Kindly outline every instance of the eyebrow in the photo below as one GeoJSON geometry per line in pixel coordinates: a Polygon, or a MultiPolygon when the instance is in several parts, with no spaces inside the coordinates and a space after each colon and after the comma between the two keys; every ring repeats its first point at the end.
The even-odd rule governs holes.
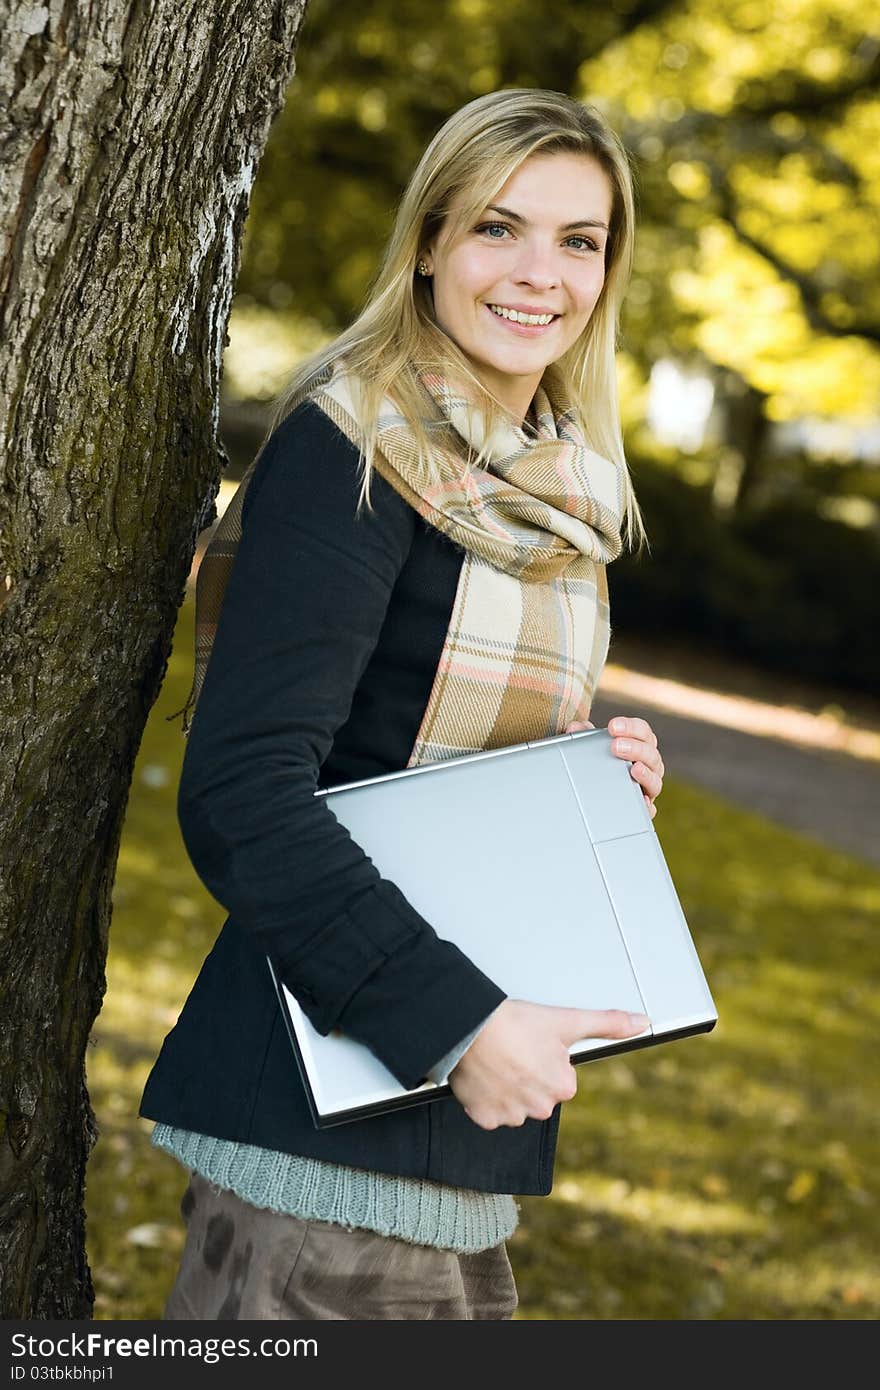
{"type": "MultiPolygon", "coordinates": [[[[559,231],[569,231],[582,226],[597,227],[609,231],[608,225],[598,220],[592,219],[583,219],[578,221],[572,222],[560,227],[559,231]]],[[[525,225],[527,220],[521,215],[510,209],[497,205],[487,205],[487,210],[495,211],[505,216],[514,222],[525,225]]]]}

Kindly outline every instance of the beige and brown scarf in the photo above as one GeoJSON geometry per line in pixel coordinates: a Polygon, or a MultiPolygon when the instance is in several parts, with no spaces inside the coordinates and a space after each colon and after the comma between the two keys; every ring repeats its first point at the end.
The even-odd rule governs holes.
{"type": "MultiPolygon", "coordinates": [[[[624,490],[621,468],[587,447],[572,409],[547,377],[535,395],[536,438],[511,423],[493,432],[486,466],[468,466],[469,446],[477,451],[486,442],[482,414],[466,394],[456,394],[441,375],[422,372],[429,421],[453,427],[441,430],[434,456],[440,480],[431,484],[419,465],[417,449],[406,420],[388,397],[380,412],[375,469],[430,524],[465,550],[450,622],[428,702],[408,767],[561,733],[569,722],[586,720],[607,653],[610,635],[606,565],[620,553],[624,490]]],[[[241,507],[257,455],[218,525],[200,565],[196,593],[196,661],[193,687],[184,710],[184,732],[202,686],[226,586],[241,536],[241,507]]],[[[358,448],[362,438],[350,380],[340,363],[305,392],[358,448]]]]}

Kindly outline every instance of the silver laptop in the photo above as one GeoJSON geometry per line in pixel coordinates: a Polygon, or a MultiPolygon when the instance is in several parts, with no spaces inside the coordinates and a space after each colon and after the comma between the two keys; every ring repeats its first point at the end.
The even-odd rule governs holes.
{"type": "MultiPolygon", "coordinates": [[[[615,1008],[646,1014],[651,1026],[628,1040],[583,1039],[568,1049],[574,1063],[711,1030],[718,1016],[641,790],[631,776],[629,763],[612,755],[610,734],[596,729],[488,751],[318,791],[384,877],[395,883],[441,938],[451,940],[511,997],[564,1007],[615,1008]]],[[[320,1036],[269,964],[317,1127],[321,1128],[450,1095],[446,1081],[405,1090],[367,1047],[337,1032],[320,1036]]]]}

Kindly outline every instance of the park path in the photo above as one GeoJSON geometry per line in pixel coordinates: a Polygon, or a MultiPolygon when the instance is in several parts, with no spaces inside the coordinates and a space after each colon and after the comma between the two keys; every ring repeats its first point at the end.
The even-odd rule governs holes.
{"type": "MultiPolygon", "coordinates": [[[[590,718],[600,727],[616,714],[646,717],[657,735],[668,775],[715,792],[736,804],[880,867],[880,701],[854,697],[774,676],[735,663],[698,657],[680,645],[672,659],[646,644],[614,643],[613,656],[603,675],[590,718]]],[[[658,832],[663,799],[658,804],[658,832]]]]}

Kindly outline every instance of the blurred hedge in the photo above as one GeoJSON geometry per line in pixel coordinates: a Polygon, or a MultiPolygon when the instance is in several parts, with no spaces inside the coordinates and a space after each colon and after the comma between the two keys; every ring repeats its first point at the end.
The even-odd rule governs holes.
{"type": "Polygon", "coordinates": [[[653,460],[628,458],[649,537],[650,551],[622,556],[608,571],[615,624],[637,633],[693,639],[726,655],[747,658],[763,666],[857,690],[876,690],[880,681],[880,646],[876,639],[878,577],[880,573],[880,542],[873,532],[822,518],[808,499],[776,502],[751,514],[728,518],[713,510],[710,486],[691,484],[653,460]]]}

